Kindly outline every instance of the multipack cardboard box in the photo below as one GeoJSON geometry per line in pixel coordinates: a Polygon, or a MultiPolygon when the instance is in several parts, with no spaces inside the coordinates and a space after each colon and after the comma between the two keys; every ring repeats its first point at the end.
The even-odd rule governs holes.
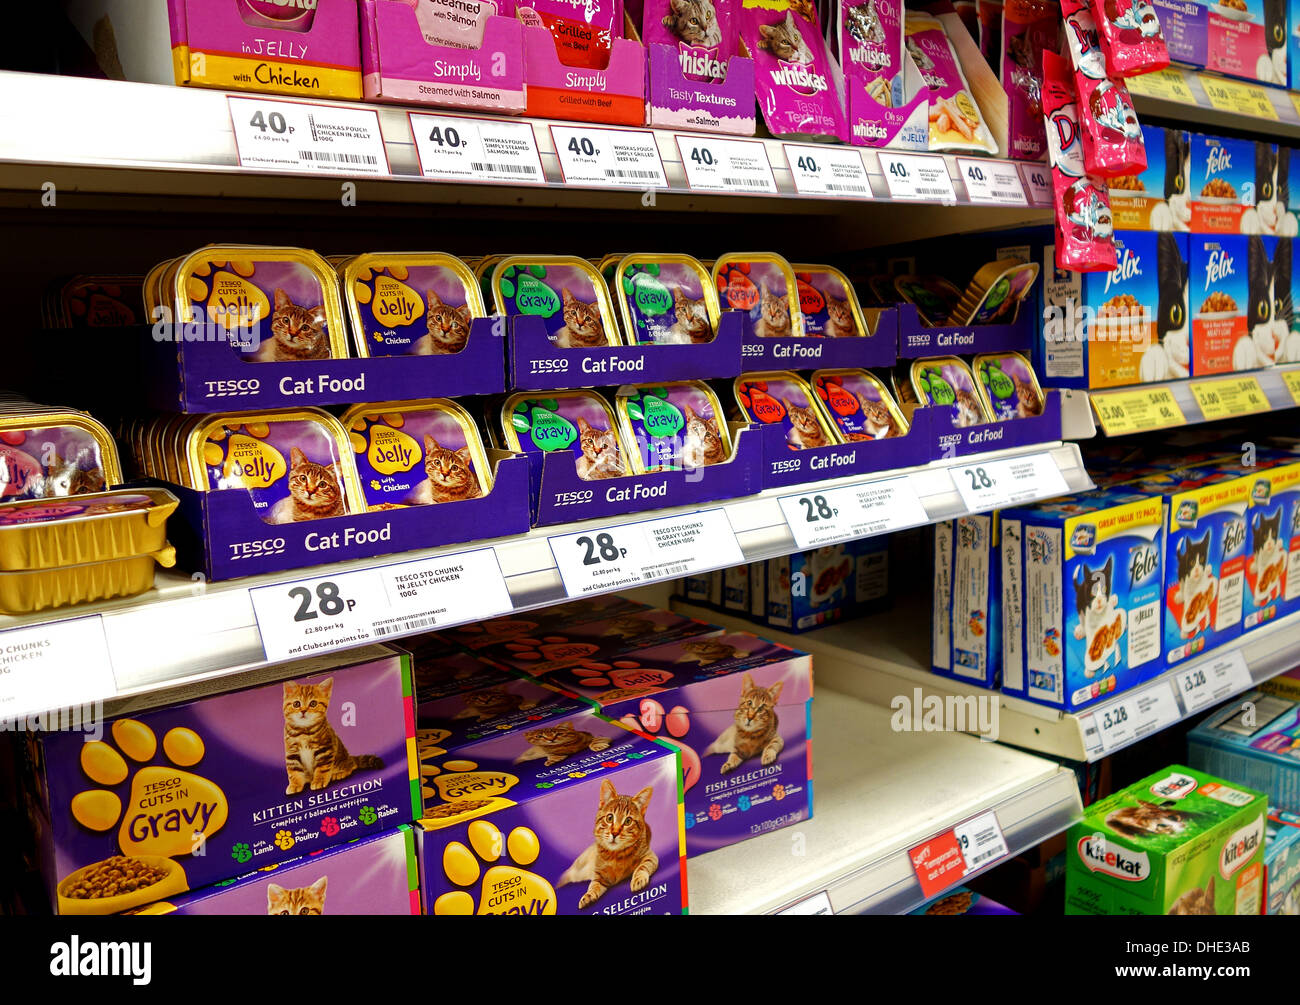
{"type": "Polygon", "coordinates": [[[1266,831],[1265,865],[1266,877],[1266,904],[1264,914],[1275,915],[1300,916],[1300,816],[1270,807],[1266,831]]]}
{"type": "Polygon", "coordinates": [[[935,526],[934,610],[932,616],[932,671],[986,687],[998,687],[1002,676],[1003,588],[999,514],[968,515],[935,526]]]}
{"type": "Polygon", "coordinates": [[[1251,691],[1233,700],[1200,723],[1188,735],[1188,756],[1193,766],[1240,781],[1268,794],[1271,803],[1284,810],[1300,814],[1300,703],[1259,691],[1251,691]]]}
{"type": "Polygon", "coordinates": [[[888,538],[881,536],[832,545],[768,560],[766,568],[766,625],[792,632],[801,632],[853,616],[888,593],[888,538]]]}
{"type": "Polygon", "coordinates": [[[1262,793],[1191,768],[1175,765],[1156,773],[1086,808],[1083,819],[1071,827],[1067,838],[1066,914],[1179,915],[1259,915],[1263,906],[1263,868],[1267,799],[1262,793]]]}
{"type": "Polygon", "coordinates": [[[1243,605],[1243,631],[1251,631],[1300,609],[1300,460],[1279,460],[1252,476],[1247,522],[1249,556],[1246,563],[1243,605]]]}
{"type": "Polygon", "coordinates": [[[1142,131],[1148,166],[1142,173],[1108,179],[1113,227],[1119,230],[1191,231],[1192,208],[1189,196],[1190,182],[1190,134],[1183,130],[1143,124],[1142,131]]]}

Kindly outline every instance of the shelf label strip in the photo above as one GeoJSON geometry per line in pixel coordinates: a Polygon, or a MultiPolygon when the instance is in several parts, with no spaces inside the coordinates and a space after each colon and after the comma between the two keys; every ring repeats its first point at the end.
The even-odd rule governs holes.
{"type": "Polygon", "coordinates": [[[418,113],[410,113],[409,117],[422,177],[439,180],[544,185],[546,180],[531,123],[418,113]]]}
{"type": "Polygon", "coordinates": [[[1049,453],[1044,452],[1027,455],[981,462],[978,457],[970,457],[966,463],[950,468],[950,475],[967,511],[973,513],[1014,505],[1042,498],[1047,498],[1068,493],[1068,484],[1049,453]]]}
{"type": "Polygon", "coordinates": [[[843,541],[917,526],[929,522],[928,514],[910,478],[905,476],[823,490],[812,490],[778,498],[778,503],[799,549],[806,550],[843,541]]]}
{"type": "Polygon", "coordinates": [[[1084,733],[1084,745],[1089,754],[1095,757],[1110,753],[1119,748],[1179,721],[1182,716],[1175,696],[1173,682],[1167,679],[1087,713],[1079,720],[1084,733]]]}
{"type": "Polygon", "coordinates": [[[910,849],[909,857],[925,898],[930,899],[955,885],[968,875],[1008,856],[1008,846],[994,810],[987,810],[910,849]]]}
{"type": "MultiPolygon", "coordinates": [[[[15,728],[27,728],[15,721],[37,713],[83,709],[89,695],[107,697],[116,693],[116,683],[101,616],[95,615],[0,632],[0,723],[15,728]]],[[[43,722],[35,728],[52,728],[43,722]]]]}
{"type": "Polygon", "coordinates": [[[228,96],[227,100],[235,137],[240,167],[317,174],[388,176],[390,171],[377,110],[362,107],[313,104],[282,100],[228,96]]]}

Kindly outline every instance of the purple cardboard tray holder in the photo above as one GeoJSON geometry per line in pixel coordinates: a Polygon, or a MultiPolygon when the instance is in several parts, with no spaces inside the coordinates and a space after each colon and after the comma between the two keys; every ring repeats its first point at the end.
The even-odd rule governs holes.
{"type": "Polygon", "coordinates": [[[491,16],[485,21],[482,46],[474,50],[432,45],[424,39],[414,9],[398,0],[363,0],[361,9],[363,89],[366,100],[390,101],[504,113],[522,113],[526,106],[522,23],[513,17],[491,16]]]}
{"type": "Polygon", "coordinates": [[[649,126],[751,136],[755,133],[754,61],[746,55],[734,55],[728,60],[726,80],[719,82],[689,80],[683,75],[676,48],[660,43],[646,45],[648,56],[648,95],[646,105],[647,121],[649,126]]]}
{"type": "MultiPolygon", "coordinates": [[[[523,25],[527,113],[532,117],[565,119],[594,123],[640,126],[645,122],[646,55],[644,47],[631,31],[629,37],[613,39],[607,68],[598,69],[561,64],[553,35],[545,26],[523,25]]],[[[625,32],[631,27],[625,16],[625,32]]]]}
{"type": "Polygon", "coordinates": [[[754,427],[764,439],[762,488],[779,488],[849,476],[874,474],[884,471],[926,464],[934,457],[930,409],[918,409],[913,417],[908,434],[903,436],[794,450],[789,449],[784,428],[778,424],[754,427]]]}
{"type": "Polygon", "coordinates": [[[876,316],[872,334],[865,337],[830,338],[819,336],[758,337],[753,334],[752,320],[744,311],[724,311],[724,318],[731,314],[738,314],[745,324],[741,349],[745,371],[782,370],[809,370],[827,368],[861,368],[892,367],[897,361],[898,329],[898,313],[892,309],[873,311],[869,309],[863,312],[869,319],[873,312],[876,316]]]}
{"type": "Polygon", "coordinates": [[[688,470],[664,471],[598,480],[584,480],[577,475],[573,454],[565,451],[542,455],[530,454],[534,526],[546,526],[730,499],[760,492],[763,454],[757,429],[732,424],[734,448],[730,461],[688,470]]]}
{"type": "Polygon", "coordinates": [[[897,305],[898,341],[898,357],[902,359],[919,358],[943,355],[969,355],[992,352],[1017,351],[1028,353],[1033,345],[1035,336],[1033,312],[1022,303],[1017,319],[1013,323],[979,326],[965,326],[945,325],[937,327],[928,327],[922,324],[916,306],[908,302],[897,305]]]}
{"type": "Polygon", "coordinates": [[[463,544],[528,532],[527,459],[503,452],[489,451],[496,467],[492,491],[482,498],[362,513],[284,524],[266,524],[254,508],[247,492],[236,490],[202,492],[183,487],[166,485],[181,501],[177,519],[172,519],[172,538],[187,569],[200,570],[214,582],[257,574],[309,568],[321,564],[463,544]]]}
{"type": "Polygon", "coordinates": [[[548,337],[542,318],[524,315],[512,316],[509,344],[509,366],[511,387],[516,390],[560,390],[604,385],[656,383],[681,380],[735,377],[741,373],[742,313],[723,312],[716,337],[708,343],[676,345],[621,345],[586,349],[557,347],[548,337]]]}
{"type": "Polygon", "coordinates": [[[175,342],[157,341],[150,326],[137,328],[149,406],[162,410],[198,413],[234,409],[242,410],[347,404],[363,401],[411,400],[504,392],[504,340],[493,318],[474,318],[465,348],[454,355],[388,356],[279,363],[245,362],[226,341],[186,341],[181,349],[175,342]]]}
{"type": "Polygon", "coordinates": [[[942,410],[917,409],[917,413],[928,411],[933,413],[929,424],[932,440],[933,458],[937,460],[957,456],[965,456],[998,450],[1058,442],[1062,439],[1061,399],[1059,390],[1049,389],[1044,394],[1045,402],[1043,411],[1038,415],[979,424],[965,427],[951,427],[942,416],[942,410]]]}

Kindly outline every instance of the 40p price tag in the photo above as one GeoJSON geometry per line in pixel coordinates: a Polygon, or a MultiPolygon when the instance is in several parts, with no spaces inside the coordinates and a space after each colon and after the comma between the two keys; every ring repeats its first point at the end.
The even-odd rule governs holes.
{"type": "Polygon", "coordinates": [[[580,128],[552,125],[551,132],[563,175],[566,184],[640,189],[669,187],[654,132],[646,130],[627,130],[597,127],[580,128]]]}
{"type": "Polygon", "coordinates": [[[950,474],[968,512],[972,513],[1024,503],[1035,499],[1052,497],[1066,493],[1069,487],[1058,467],[1047,452],[983,462],[973,458],[969,463],[950,468],[950,474]]]}
{"type": "Polygon", "coordinates": [[[693,191],[774,194],[778,191],[765,145],[761,141],[729,140],[698,134],[675,134],[675,139],[690,187],[693,191]]]}
{"type": "Polygon", "coordinates": [[[805,550],[842,541],[913,527],[929,522],[928,514],[911,480],[907,476],[779,497],[778,502],[799,550],[805,550]]]}
{"type": "Polygon", "coordinates": [[[948,204],[956,204],[957,198],[945,159],[941,156],[898,154],[879,152],[877,156],[892,198],[928,201],[938,201],[948,204]]]}
{"type": "Polygon", "coordinates": [[[546,180],[531,123],[416,113],[409,114],[422,176],[430,179],[523,184],[544,184],[546,180]]]}
{"type": "Polygon", "coordinates": [[[783,144],[783,151],[797,191],[800,195],[835,196],[870,199],[873,195],[865,164],[860,151],[851,147],[842,147],[783,144]]]}
{"type": "Polygon", "coordinates": [[[957,158],[958,170],[965,184],[971,202],[1008,205],[1027,205],[1027,200],[1017,166],[1009,162],[1001,161],[957,158]]]}
{"type": "Polygon", "coordinates": [[[1054,200],[1050,170],[1045,164],[1022,164],[1022,178],[1032,206],[1053,206],[1054,200]]]}
{"type": "Polygon", "coordinates": [[[372,109],[231,96],[227,98],[240,166],[285,171],[380,176],[389,174],[390,170],[377,112],[372,109]]]}

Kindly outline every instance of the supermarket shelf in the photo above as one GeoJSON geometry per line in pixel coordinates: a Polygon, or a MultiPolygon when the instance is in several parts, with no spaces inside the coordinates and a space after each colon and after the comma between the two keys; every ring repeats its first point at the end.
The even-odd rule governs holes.
{"type": "Polygon", "coordinates": [[[1300,140],[1300,92],[1218,76],[1213,73],[1184,67],[1172,66],[1158,73],[1131,78],[1127,81],[1140,119],[1165,118],[1181,124],[1192,123],[1200,130],[1223,128],[1256,133],[1277,140],[1300,140]]]}
{"type": "MultiPolygon", "coordinates": [[[[1246,635],[1232,644],[1196,657],[1138,687],[1079,713],[1066,713],[1018,698],[999,694],[997,741],[1051,756],[1080,761],[1096,761],[1184,719],[1200,717],[1217,704],[1295,666],[1300,660],[1300,614],[1294,614],[1246,635]],[[1103,745],[1099,724],[1122,704],[1135,728],[1129,738],[1103,745]],[[1204,671],[1210,679],[1201,692],[1210,701],[1192,710],[1186,695],[1186,677],[1204,671]],[[1158,697],[1168,714],[1157,717],[1144,711],[1158,697]],[[1231,664],[1235,674],[1220,677],[1209,670],[1217,664],[1231,664]]],[[[832,625],[801,634],[786,633],[674,599],[673,609],[735,629],[757,631],[770,639],[813,653],[818,684],[887,708],[897,696],[913,697],[919,688],[923,698],[933,695],[943,700],[988,696],[986,689],[933,674],[929,669],[929,615],[924,603],[916,602],[876,615],[832,625]]]]}
{"type": "Polygon", "coordinates": [[[819,661],[813,711],[815,755],[815,811],[811,820],[690,860],[691,914],[777,913],[824,891],[835,913],[905,913],[925,902],[907,851],[978,814],[994,810],[1012,856],[1062,831],[1083,815],[1074,773],[1042,758],[955,733],[894,732],[887,709],[829,689],[819,661]]]}
{"type": "MultiPolygon", "coordinates": [[[[36,707],[121,698],[169,686],[254,670],[271,662],[254,610],[250,589],[316,580],[369,569],[383,569],[427,558],[452,559],[459,554],[490,548],[494,553],[515,612],[553,604],[565,599],[565,587],[548,539],[585,531],[612,531],[628,524],[715,509],[725,512],[745,561],[766,559],[798,550],[778,498],[905,477],[920,498],[928,521],[949,519],[966,511],[952,474],[967,458],[884,472],[868,477],[848,477],[701,506],[653,511],[534,530],[519,537],[355,561],[221,583],[206,583],[175,572],[160,572],[155,590],[131,600],[84,606],[18,618],[0,618],[0,652],[5,629],[41,626],[42,634],[65,630],[67,625],[92,615],[102,621],[113,682],[56,702],[36,707]]],[[[1076,444],[1050,444],[978,455],[982,461],[1045,454],[1073,491],[1091,486],[1076,444]]],[[[501,612],[469,606],[463,616],[436,623],[441,628],[501,612]]],[[[378,636],[364,632],[340,649],[374,642],[378,636]]],[[[429,628],[425,626],[386,633],[385,640],[429,628]]],[[[3,714],[18,714],[19,710],[0,706],[3,714]]]]}

